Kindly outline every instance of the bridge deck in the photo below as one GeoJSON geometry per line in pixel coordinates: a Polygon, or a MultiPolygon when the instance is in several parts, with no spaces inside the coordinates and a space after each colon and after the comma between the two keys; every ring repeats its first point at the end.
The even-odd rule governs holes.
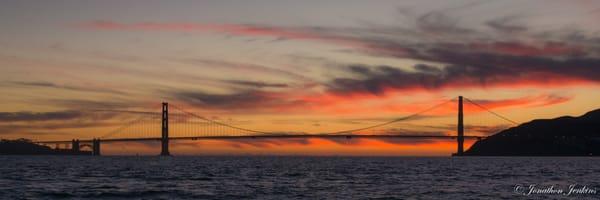
{"type": "MultiPolygon", "coordinates": [[[[309,134],[304,135],[258,135],[236,136],[207,136],[185,137],[169,137],[169,140],[202,140],[215,139],[219,140],[232,139],[280,139],[303,138],[329,138],[333,139],[338,138],[344,138],[348,139],[355,138],[392,138],[435,139],[456,139],[458,136],[434,135],[357,135],[347,134],[331,135],[309,134]]],[[[154,137],[150,138],[125,138],[105,139],[101,139],[102,142],[116,142],[139,141],[159,141],[163,138],[159,137],[154,137]]],[[[45,144],[68,143],[72,140],[58,140],[56,141],[37,141],[34,143],[45,144]]],[[[465,139],[481,139],[487,136],[464,136],[465,139]]],[[[88,140],[79,140],[79,142],[92,142],[91,138],[88,140]]]]}

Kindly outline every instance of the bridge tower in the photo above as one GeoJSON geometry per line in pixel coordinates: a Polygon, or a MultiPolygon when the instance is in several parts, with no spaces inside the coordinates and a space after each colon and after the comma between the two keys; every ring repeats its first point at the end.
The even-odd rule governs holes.
{"type": "Polygon", "coordinates": [[[76,153],[80,151],[79,140],[73,139],[72,141],[71,148],[72,152],[76,153]]]}
{"type": "Polygon", "coordinates": [[[458,115],[457,134],[457,151],[456,155],[458,156],[462,156],[464,151],[463,147],[464,139],[464,133],[463,114],[463,97],[461,96],[459,96],[458,101],[458,115]]]}
{"type": "Polygon", "coordinates": [[[170,155],[169,150],[169,136],[168,131],[169,133],[168,114],[168,103],[163,101],[162,106],[162,128],[161,147],[162,145],[161,152],[160,156],[168,156],[170,155]]]}
{"type": "Polygon", "coordinates": [[[96,156],[100,156],[100,139],[95,139],[95,137],[92,141],[92,155],[96,156]]]}

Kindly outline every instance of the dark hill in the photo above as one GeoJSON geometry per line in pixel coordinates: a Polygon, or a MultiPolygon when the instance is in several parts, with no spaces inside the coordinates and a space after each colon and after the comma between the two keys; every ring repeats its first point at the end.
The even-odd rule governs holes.
{"type": "Polygon", "coordinates": [[[69,149],[53,149],[49,147],[32,143],[32,142],[26,139],[19,139],[17,140],[0,140],[0,155],[91,155],[91,151],[82,151],[74,152],[69,149]]]}
{"type": "Polygon", "coordinates": [[[464,155],[479,156],[581,156],[600,155],[600,109],[586,113],[579,117],[574,117],[566,116],[553,119],[542,119],[536,120],[505,130],[473,144],[471,148],[464,153],[464,155]]]}

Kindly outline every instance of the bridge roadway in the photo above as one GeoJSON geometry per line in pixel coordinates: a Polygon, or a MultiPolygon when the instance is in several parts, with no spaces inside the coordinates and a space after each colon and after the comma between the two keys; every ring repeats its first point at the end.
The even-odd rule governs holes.
{"type": "MultiPolygon", "coordinates": [[[[169,137],[169,140],[199,140],[216,139],[220,140],[227,139],[281,139],[304,138],[326,138],[331,139],[344,138],[348,139],[355,138],[398,138],[421,139],[455,139],[459,136],[435,135],[365,135],[343,134],[338,134],[334,135],[328,134],[314,134],[292,135],[280,134],[282,135],[256,135],[234,136],[205,136],[183,137],[169,137]]],[[[104,143],[109,142],[117,142],[140,141],[160,141],[163,139],[160,137],[151,137],[147,138],[125,138],[103,139],[99,140],[104,143]]],[[[42,144],[58,144],[69,143],[73,140],[58,140],[56,141],[35,141],[35,143],[42,144]]],[[[481,139],[486,138],[486,136],[464,136],[465,139],[481,139]]],[[[94,142],[90,139],[88,140],[79,140],[79,142],[86,143],[94,142]]]]}

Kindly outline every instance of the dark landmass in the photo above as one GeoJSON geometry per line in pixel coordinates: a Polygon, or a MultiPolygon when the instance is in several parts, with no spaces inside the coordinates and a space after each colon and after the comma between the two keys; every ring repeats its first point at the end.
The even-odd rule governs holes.
{"type": "Polygon", "coordinates": [[[73,151],[69,149],[53,149],[49,147],[33,143],[29,140],[25,139],[20,139],[16,140],[0,140],[0,155],[92,155],[91,151],[73,151]]]}
{"type": "Polygon", "coordinates": [[[578,117],[574,117],[566,116],[553,119],[545,119],[535,120],[500,132],[477,142],[473,144],[471,148],[464,153],[465,156],[600,156],[600,108],[578,117]]]}

